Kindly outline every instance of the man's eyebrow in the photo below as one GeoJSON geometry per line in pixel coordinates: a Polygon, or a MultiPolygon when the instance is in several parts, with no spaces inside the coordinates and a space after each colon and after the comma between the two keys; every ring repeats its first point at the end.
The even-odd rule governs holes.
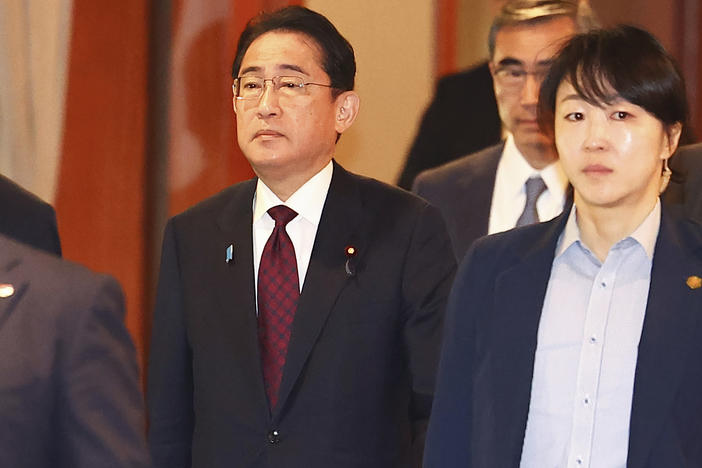
{"type": "Polygon", "coordinates": [[[239,75],[242,76],[247,73],[261,71],[261,67],[255,66],[250,66],[240,70],[239,75]]]}
{"type": "Polygon", "coordinates": [[[524,65],[522,61],[511,57],[506,57],[502,59],[496,64],[499,66],[522,66],[524,65]]]}
{"type": "Polygon", "coordinates": [[[542,67],[549,67],[553,65],[554,61],[553,57],[549,59],[540,60],[537,62],[537,66],[542,67]]]}
{"type": "MultiPolygon", "coordinates": [[[[276,69],[294,71],[308,75],[302,68],[297,65],[291,64],[282,64],[276,66],[276,69]]],[[[263,67],[257,66],[250,66],[245,68],[240,71],[240,75],[244,76],[243,75],[248,73],[257,72],[261,72],[263,67]]]]}
{"type": "Polygon", "coordinates": [[[290,64],[283,64],[278,67],[278,68],[286,70],[296,71],[303,74],[308,75],[302,68],[296,65],[290,64]]]}

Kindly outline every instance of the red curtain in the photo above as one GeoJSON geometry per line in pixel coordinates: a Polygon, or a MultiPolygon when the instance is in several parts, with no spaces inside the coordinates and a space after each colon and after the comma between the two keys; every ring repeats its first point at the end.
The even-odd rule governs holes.
{"type": "Polygon", "coordinates": [[[72,34],[70,49],[64,135],[56,201],[56,207],[64,256],[96,270],[114,274],[122,284],[127,300],[127,324],[139,351],[143,357],[144,322],[145,246],[144,238],[145,134],[147,63],[147,9],[143,0],[122,0],[118,2],[96,2],[92,0],[74,0],[72,34]]]}

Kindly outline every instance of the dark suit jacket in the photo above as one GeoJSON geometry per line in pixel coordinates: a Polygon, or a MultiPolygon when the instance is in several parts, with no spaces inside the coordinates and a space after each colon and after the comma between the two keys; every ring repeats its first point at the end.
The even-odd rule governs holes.
{"type": "Polygon", "coordinates": [[[433,391],[445,302],[455,269],[450,242],[438,210],[406,192],[369,179],[350,174],[336,164],[293,325],[277,406],[270,415],[263,383],[257,335],[252,248],[252,203],[256,180],[237,184],[169,221],[165,234],[149,364],[148,401],[150,420],[149,442],[156,468],[210,467],[379,468],[419,466],[433,391]],[[356,246],[358,254],[351,263],[352,275],[345,273],[345,246],[356,246]],[[225,263],[225,249],[234,245],[234,262],[225,263]]]}
{"type": "Polygon", "coordinates": [[[0,466],[10,468],[140,468],[149,466],[144,434],[144,414],[135,351],[123,322],[123,300],[119,285],[107,276],[94,274],[81,267],[0,236],[0,283],[3,293],[0,298],[0,466]],[[15,291],[11,295],[7,285],[12,285],[15,291]]]}
{"type": "MultiPolygon", "coordinates": [[[[558,237],[568,217],[564,214],[551,221],[505,232],[476,241],[459,268],[449,302],[434,408],[427,437],[425,464],[427,468],[471,468],[518,467],[527,419],[539,321],[558,237]]],[[[685,282],[690,275],[702,276],[702,226],[672,213],[675,208],[665,206],[652,267],[650,289],[636,366],[627,467],[631,468],[702,467],[702,298],[702,289],[691,289],[685,282]]]]}
{"type": "Polygon", "coordinates": [[[494,93],[492,78],[486,61],[468,70],[439,79],[434,98],[425,112],[417,134],[398,182],[399,186],[408,189],[412,186],[415,176],[423,170],[438,166],[462,156],[475,152],[499,142],[501,138],[501,123],[494,93]]]}
{"type": "Polygon", "coordinates": [[[489,219],[497,168],[505,144],[501,143],[485,149],[475,154],[471,154],[433,169],[422,172],[415,180],[412,191],[439,208],[446,222],[456,258],[461,260],[474,240],[488,234],[489,219]]]}
{"type": "Polygon", "coordinates": [[[35,247],[60,256],[61,252],[55,213],[51,206],[7,178],[0,175],[0,233],[35,247]]]}

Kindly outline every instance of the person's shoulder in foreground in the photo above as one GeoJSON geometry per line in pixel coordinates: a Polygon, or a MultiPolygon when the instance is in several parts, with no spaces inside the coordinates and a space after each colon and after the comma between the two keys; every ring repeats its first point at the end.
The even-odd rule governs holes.
{"type": "Polygon", "coordinates": [[[0,466],[31,468],[67,467],[76,468],[140,468],[149,466],[145,440],[143,401],[139,387],[138,370],[134,346],[124,324],[124,309],[122,292],[117,282],[109,276],[96,274],[80,266],[27,246],[0,235],[0,376],[0,466]]]}
{"type": "Polygon", "coordinates": [[[54,254],[60,256],[61,250],[55,214],[53,207],[36,196],[21,187],[7,177],[0,175],[0,233],[8,236],[21,242],[54,254]]]}

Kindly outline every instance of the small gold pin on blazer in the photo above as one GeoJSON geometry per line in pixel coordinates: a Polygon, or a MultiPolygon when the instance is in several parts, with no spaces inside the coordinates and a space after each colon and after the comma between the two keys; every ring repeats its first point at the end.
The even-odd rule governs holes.
{"type": "Polygon", "coordinates": [[[702,287],[702,279],[698,276],[692,275],[694,276],[689,276],[686,281],[687,286],[691,289],[697,289],[701,287],[702,287]]]}
{"type": "Polygon", "coordinates": [[[0,285],[0,298],[6,298],[11,296],[14,294],[15,290],[12,284],[8,284],[4,283],[0,285]]]}

